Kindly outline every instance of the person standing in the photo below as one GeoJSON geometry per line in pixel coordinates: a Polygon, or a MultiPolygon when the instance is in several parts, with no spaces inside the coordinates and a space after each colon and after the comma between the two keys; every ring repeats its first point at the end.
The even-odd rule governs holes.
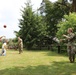
{"type": "Polygon", "coordinates": [[[18,38],[18,45],[19,53],[20,55],[23,51],[23,42],[21,38],[19,36],[18,38]]]}
{"type": "Polygon", "coordinates": [[[2,48],[1,56],[5,56],[6,55],[7,45],[7,40],[6,39],[3,41],[2,48]]]}
{"type": "Polygon", "coordinates": [[[75,37],[74,39],[75,35],[73,32],[73,29],[72,28],[68,28],[67,32],[68,34],[67,35],[63,35],[63,37],[67,38],[65,39],[61,39],[61,41],[63,41],[67,40],[68,41],[67,46],[67,50],[70,62],[73,63],[75,62],[75,37]]]}

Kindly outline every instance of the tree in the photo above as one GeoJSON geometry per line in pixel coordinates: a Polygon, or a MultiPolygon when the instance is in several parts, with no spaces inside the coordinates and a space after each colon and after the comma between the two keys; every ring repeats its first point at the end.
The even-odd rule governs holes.
{"type": "Polygon", "coordinates": [[[30,3],[29,2],[25,4],[27,5],[22,9],[24,10],[21,10],[22,12],[22,17],[23,18],[19,19],[19,28],[20,28],[19,32],[17,32],[15,31],[17,36],[21,36],[21,37],[23,40],[24,45],[27,49],[31,49],[34,45],[37,45],[37,43],[40,39],[41,41],[41,37],[42,39],[45,34],[46,36],[46,28],[47,30],[46,24],[42,22],[42,17],[38,15],[38,11],[36,14],[32,9],[32,7],[30,3]]]}
{"type": "Polygon", "coordinates": [[[57,29],[57,24],[60,23],[58,22],[62,20],[64,14],[68,14],[68,9],[64,6],[59,5],[58,2],[53,3],[48,0],[42,0],[41,7],[39,9],[41,12],[41,14],[46,14],[44,15],[45,19],[44,17],[44,22],[46,22],[48,29],[47,28],[48,35],[53,36],[55,36],[58,28],[57,29]]]}
{"type": "Polygon", "coordinates": [[[76,0],[69,0],[73,2],[72,3],[71,12],[76,12],[76,0]]]}
{"type": "Polygon", "coordinates": [[[60,22],[59,22],[58,26],[59,28],[57,33],[57,37],[62,38],[62,35],[67,33],[67,29],[71,27],[71,29],[72,27],[75,33],[76,31],[76,13],[70,13],[68,17],[68,15],[64,15],[64,20],[60,22]]]}
{"type": "Polygon", "coordinates": [[[66,0],[62,0],[59,4],[60,4],[67,7],[68,9],[69,7],[69,12],[76,12],[76,0],[68,0],[70,1],[66,0]],[[71,4],[71,6],[68,6],[69,1],[71,4]]]}

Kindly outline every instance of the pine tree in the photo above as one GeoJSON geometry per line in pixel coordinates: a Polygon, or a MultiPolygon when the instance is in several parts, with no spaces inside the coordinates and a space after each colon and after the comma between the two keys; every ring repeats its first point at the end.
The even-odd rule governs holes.
{"type": "Polygon", "coordinates": [[[31,49],[35,44],[37,47],[38,43],[36,43],[42,39],[45,34],[46,36],[46,28],[47,30],[46,23],[45,25],[42,21],[42,17],[37,14],[39,13],[34,12],[30,3],[26,3],[26,6],[23,8],[22,13],[22,17],[23,18],[19,19],[19,27],[20,29],[18,33],[17,31],[17,36],[21,36],[21,37],[23,40],[24,46],[29,49],[31,49]]]}

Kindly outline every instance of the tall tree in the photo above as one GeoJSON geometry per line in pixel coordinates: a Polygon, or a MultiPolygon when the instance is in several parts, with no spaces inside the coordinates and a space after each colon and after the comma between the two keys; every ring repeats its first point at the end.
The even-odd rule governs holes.
{"type": "Polygon", "coordinates": [[[49,34],[47,35],[54,36],[55,36],[57,31],[57,25],[60,20],[62,20],[63,16],[63,15],[68,13],[67,8],[64,6],[62,6],[58,5],[57,1],[56,3],[53,3],[48,0],[42,0],[41,7],[40,8],[41,14],[45,14],[44,17],[45,15],[45,19],[44,19],[47,25],[48,29],[47,30],[49,34]]]}
{"type": "Polygon", "coordinates": [[[28,47],[26,48],[31,48],[35,45],[37,45],[37,41],[41,40],[41,39],[45,34],[46,36],[46,27],[47,29],[46,24],[42,23],[42,17],[38,15],[38,11],[37,13],[34,12],[30,3],[29,2],[25,4],[27,5],[23,8],[22,13],[22,17],[23,18],[19,19],[19,28],[20,28],[19,32],[15,32],[17,33],[17,36],[21,36],[23,40],[24,44],[24,46],[28,47]]]}
{"type": "Polygon", "coordinates": [[[76,34],[76,16],[75,18],[76,14],[76,13],[70,13],[68,17],[68,15],[64,15],[65,20],[64,21],[60,21],[57,26],[59,27],[57,34],[57,35],[59,38],[63,38],[63,36],[62,35],[67,33],[67,29],[69,28],[73,28],[73,30],[76,34]]]}
{"type": "Polygon", "coordinates": [[[71,12],[76,12],[76,0],[69,0],[73,2],[72,3],[71,12]]]}
{"type": "Polygon", "coordinates": [[[76,12],[76,0],[61,0],[63,1],[59,0],[61,5],[63,5],[67,7],[67,8],[71,8],[69,10],[69,12],[76,12]],[[71,6],[68,6],[69,1],[71,4],[71,6]]]}

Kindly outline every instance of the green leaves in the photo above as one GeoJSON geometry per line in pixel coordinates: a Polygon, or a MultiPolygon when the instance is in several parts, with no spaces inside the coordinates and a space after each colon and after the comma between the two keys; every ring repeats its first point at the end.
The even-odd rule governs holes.
{"type": "Polygon", "coordinates": [[[64,17],[65,21],[58,22],[60,23],[57,25],[59,28],[57,34],[57,36],[61,38],[62,35],[67,33],[67,29],[69,28],[73,28],[74,32],[76,32],[76,13],[71,13],[68,15],[64,15],[64,17]]]}
{"type": "Polygon", "coordinates": [[[27,5],[23,8],[22,13],[22,17],[19,21],[19,27],[20,29],[18,33],[18,36],[21,36],[23,40],[24,44],[24,47],[25,45],[27,49],[31,49],[34,45],[37,45],[36,41],[41,40],[42,37],[43,39],[43,36],[47,34],[46,29],[47,29],[46,24],[42,21],[42,17],[38,14],[39,13],[33,12],[32,7],[30,4],[25,4],[27,5]]]}

